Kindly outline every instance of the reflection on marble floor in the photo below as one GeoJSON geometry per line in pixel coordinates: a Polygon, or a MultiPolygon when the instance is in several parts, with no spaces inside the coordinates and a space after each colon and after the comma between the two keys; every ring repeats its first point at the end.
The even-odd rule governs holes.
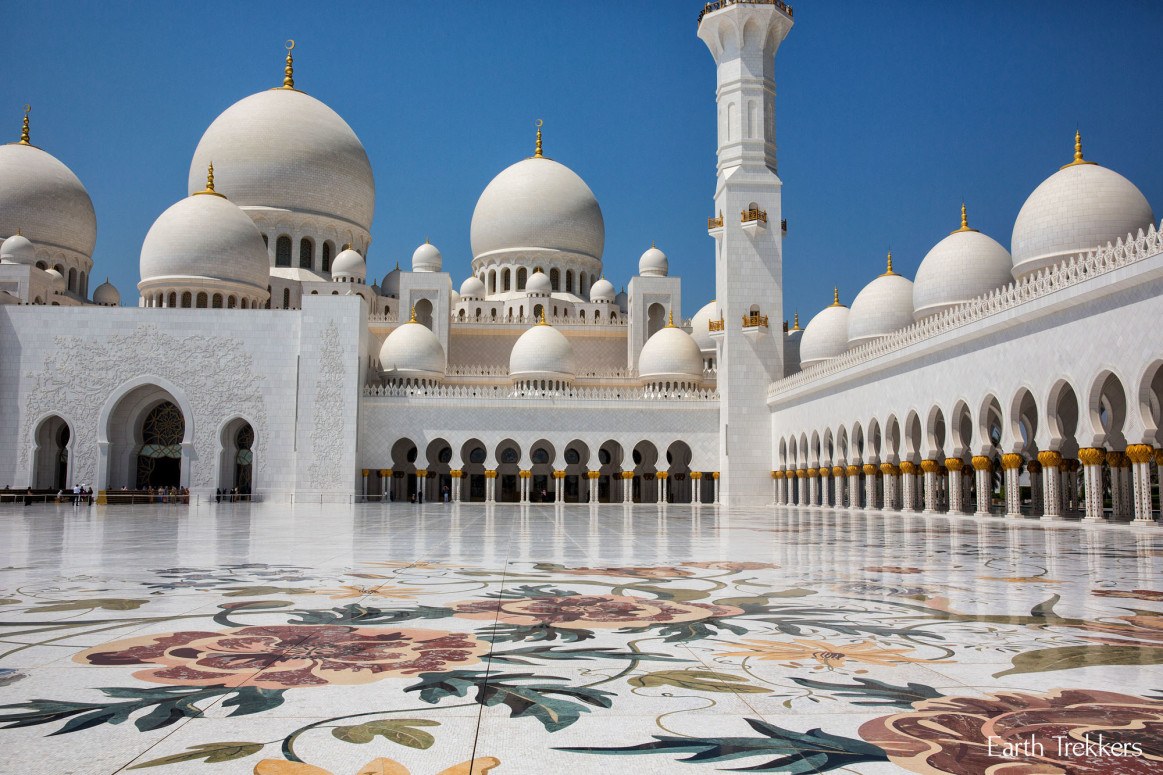
{"type": "Polygon", "coordinates": [[[638,506],[578,507],[224,504],[80,509],[63,506],[0,509],[0,739],[4,772],[111,773],[127,770],[275,775],[484,773],[915,772],[979,773],[1009,762],[1006,772],[1145,773],[1163,771],[1163,531],[1153,527],[1053,525],[915,515],[638,506]]]}

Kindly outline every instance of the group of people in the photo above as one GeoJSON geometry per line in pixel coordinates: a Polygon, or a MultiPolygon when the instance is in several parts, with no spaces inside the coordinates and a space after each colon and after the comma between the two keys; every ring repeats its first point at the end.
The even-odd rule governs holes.
{"type": "Polygon", "coordinates": [[[230,502],[251,501],[251,494],[248,488],[241,488],[237,487],[231,488],[220,488],[216,490],[215,500],[217,503],[230,502]]]}
{"type": "Polygon", "coordinates": [[[189,491],[186,487],[170,486],[151,487],[147,486],[136,491],[131,491],[126,487],[122,487],[119,493],[107,496],[110,502],[133,503],[145,502],[166,503],[189,503],[189,491]]]}
{"type": "MultiPolygon", "coordinates": [[[[56,503],[63,503],[67,500],[71,501],[73,506],[86,505],[91,505],[93,501],[93,491],[91,487],[77,484],[72,489],[71,493],[63,489],[59,490],[56,497],[56,503]]],[[[29,505],[29,500],[26,496],[25,505],[29,505]]],[[[31,488],[27,493],[31,496],[31,488]]]]}

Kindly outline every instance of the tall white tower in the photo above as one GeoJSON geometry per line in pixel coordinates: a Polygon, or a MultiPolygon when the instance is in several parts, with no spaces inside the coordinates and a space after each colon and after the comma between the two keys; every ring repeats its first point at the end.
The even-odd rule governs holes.
{"type": "Polygon", "coordinates": [[[793,24],[791,8],[778,0],[720,0],[708,3],[699,20],[698,35],[708,46],[717,66],[718,160],[714,218],[709,221],[709,233],[715,238],[717,303],[721,314],[721,330],[712,332],[719,346],[717,384],[720,395],[720,501],[732,505],[756,505],[771,502],[772,433],[766,398],[769,383],[784,376],[782,322],[782,229],[781,186],[776,162],[774,56],[793,24]]]}

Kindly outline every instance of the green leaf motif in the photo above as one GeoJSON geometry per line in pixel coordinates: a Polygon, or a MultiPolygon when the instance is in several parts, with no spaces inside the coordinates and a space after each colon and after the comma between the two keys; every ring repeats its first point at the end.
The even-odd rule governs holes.
{"type": "Polygon", "coordinates": [[[270,586],[248,586],[244,587],[229,587],[230,591],[224,593],[224,596],[231,597],[262,596],[277,594],[313,594],[313,590],[302,588],[270,586]]]}
{"type": "Polygon", "coordinates": [[[262,743],[240,742],[223,742],[194,745],[188,748],[186,752],[147,761],[127,768],[128,769],[139,769],[199,760],[203,760],[207,763],[219,763],[247,757],[258,752],[264,747],[262,743]]]}
{"type": "Polygon", "coordinates": [[[668,624],[657,628],[657,634],[663,636],[664,642],[685,642],[717,636],[720,631],[726,630],[737,635],[745,635],[749,632],[747,628],[725,622],[719,619],[710,618],[703,620],[668,624]]]}
{"type": "Polygon", "coordinates": [[[1012,665],[1010,669],[994,674],[994,677],[1026,673],[1045,672],[1094,666],[1127,665],[1150,665],[1163,664],[1163,647],[1155,647],[1131,645],[1083,645],[1033,650],[1015,655],[1011,661],[1012,665]]]}
{"type": "Polygon", "coordinates": [[[326,610],[298,610],[289,612],[291,616],[298,617],[289,622],[293,624],[358,625],[384,625],[414,620],[439,619],[450,617],[452,613],[451,609],[421,605],[410,609],[388,610],[356,604],[351,604],[326,610]]]}
{"type": "Polygon", "coordinates": [[[824,691],[831,691],[841,697],[861,698],[859,702],[854,700],[851,704],[862,706],[893,706],[908,709],[912,708],[914,702],[944,696],[931,686],[911,682],[904,686],[896,686],[875,679],[855,678],[856,684],[832,683],[799,677],[791,677],[793,682],[806,688],[824,691]]]}
{"type": "Polygon", "coordinates": [[[8,598],[6,599],[0,599],[0,606],[14,605],[22,602],[21,600],[12,598],[8,598]]]}
{"type": "Polygon", "coordinates": [[[887,756],[880,748],[860,740],[831,734],[815,728],[803,733],[788,730],[754,719],[744,719],[762,737],[724,737],[712,738],[655,736],[655,742],[623,747],[565,747],[556,749],[570,752],[621,755],[664,753],[692,753],[681,761],[689,763],[722,762],[751,757],[775,757],[756,765],[737,769],[750,772],[808,774],[849,767],[862,762],[888,762],[887,756]]]}
{"type": "Polygon", "coordinates": [[[500,652],[494,652],[491,659],[494,663],[498,662],[518,664],[537,664],[536,660],[572,660],[617,659],[629,661],[646,661],[689,662],[693,660],[653,652],[621,651],[611,647],[577,648],[558,648],[550,646],[531,646],[500,652]]]}
{"type": "Polygon", "coordinates": [[[135,610],[150,601],[141,599],[96,598],[96,599],[65,601],[53,603],[39,603],[32,613],[75,611],[79,610],[100,609],[114,611],[126,611],[135,610]]]}
{"type": "Polygon", "coordinates": [[[423,719],[381,719],[357,725],[336,727],[331,731],[334,737],[345,742],[363,744],[371,742],[377,735],[403,746],[421,750],[430,748],[435,742],[433,735],[416,727],[426,727],[439,726],[439,722],[423,719]]]}
{"type": "Polygon", "coordinates": [[[735,693],[769,693],[767,688],[749,685],[746,678],[732,674],[694,670],[674,670],[654,672],[629,679],[628,683],[632,686],[640,688],[671,686],[702,692],[735,693]]]}

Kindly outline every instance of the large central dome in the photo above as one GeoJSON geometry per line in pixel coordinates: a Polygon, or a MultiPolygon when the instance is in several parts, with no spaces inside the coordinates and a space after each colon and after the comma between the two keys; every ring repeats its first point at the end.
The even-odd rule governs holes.
{"type": "Polygon", "coordinates": [[[497,254],[525,251],[556,252],[578,254],[600,261],[604,247],[604,220],[597,199],[584,181],[568,167],[547,158],[535,156],[513,164],[495,177],[480,196],[471,221],[471,242],[474,259],[481,259],[497,254]]]}
{"type": "Polygon", "coordinates": [[[337,218],[369,231],[373,217],[375,196],[373,174],[366,152],[350,126],[326,104],[295,89],[277,88],[251,95],[228,108],[206,130],[194,154],[189,175],[189,194],[202,189],[208,164],[214,163],[218,189],[240,207],[268,207],[337,218]]]}
{"type": "Polygon", "coordinates": [[[91,258],[96,238],[96,220],[92,203],[88,193],[75,174],[66,166],[50,154],[32,145],[12,143],[0,146],[0,239],[20,232],[36,245],[48,248],[63,248],[91,258]]]}

